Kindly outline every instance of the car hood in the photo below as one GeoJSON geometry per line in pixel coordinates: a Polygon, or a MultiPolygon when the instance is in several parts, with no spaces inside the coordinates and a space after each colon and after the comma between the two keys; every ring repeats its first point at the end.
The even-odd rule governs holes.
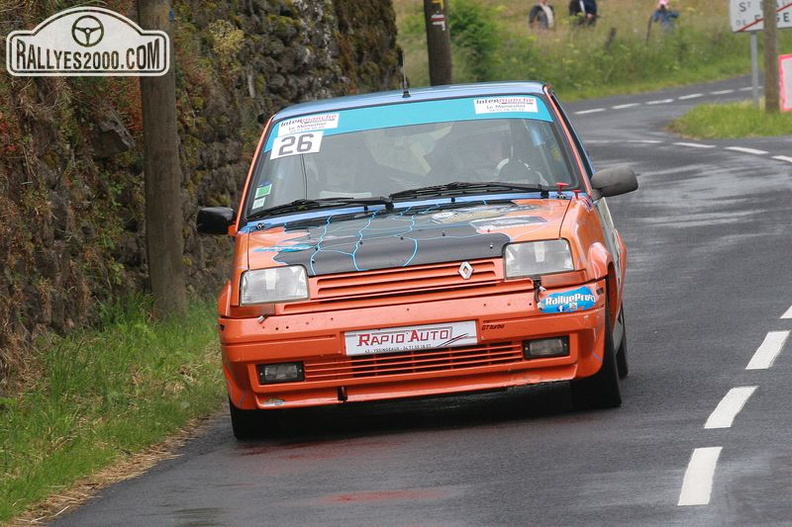
{"type": "Polygon", "coordinates": [[[502,257],[504,245],[513,242],[557,238],[569,201],[554,199],[536,199],[485,205],[447,206],[431,206],[391,211],[364,212],[329,215],[324,211],[315,217],[271,227],[252,229],[241,235],[249,237],[249,267],[253,269],[284,265],[303,265],[311,276],[420,265],[456,261],[502,257]]]}

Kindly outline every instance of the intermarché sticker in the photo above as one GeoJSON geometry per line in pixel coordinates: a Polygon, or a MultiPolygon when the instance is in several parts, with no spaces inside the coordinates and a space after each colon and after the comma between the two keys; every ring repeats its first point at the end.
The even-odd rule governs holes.
{"type": "Polygon", "coordinates": [[[511,112],[534,113],[538,113],[537,100],[533,97],[516,96],[512,97],[498,97],[480,98],[474,100],[475,114],[485,114],[511,112]]]}
{"type": "Polygon", "coordinates": [[[278,136],[281,136],[311,131],[334,129],[338,127],[339,117],[338,113],[324,114],[294,118],[282,121],[279,125],[278,130],[278,136]]]}
{"type": "Polygon", "coordinates": [[[170,44],[168,35],[162,31],[145,31],[131,20],[111,10],[98,7],[77,7],[62,11],[46,19],[31,31],[19,30],[11,32],[6,39],[6,68],[11,75],[20,76],[158,76],[167,73],[170,67],[170,44]]]}

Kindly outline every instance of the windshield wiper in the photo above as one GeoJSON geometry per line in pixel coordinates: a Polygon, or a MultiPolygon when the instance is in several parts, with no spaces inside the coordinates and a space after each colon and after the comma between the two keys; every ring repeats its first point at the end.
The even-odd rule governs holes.
{"type": "Polygon", "coordinates": [[[393,201],[388,197],[375,197],[365,198],[345,197],[339,197],[312,199],[299,199],[289,203],[267,208],[247,216],[247,220],[254,220],[281,214],[293,212],[300,212],[317,209],[353,205],[366,207],[370,205],[385,205],[386,210],[393,210],[393,201]]]}
{"type": "Polygon", "coordinates": [[[549,197],[549,188],[541,185],[533,185],[516,183],[496,182],[453,182],[447,184],[423,187],[397,192],[390,195],[391,199],[419,198],[420,197],[441,197],[484,193],[509,192],[513,191],[520,192],[540,192],[543,198],[549,197]]]}

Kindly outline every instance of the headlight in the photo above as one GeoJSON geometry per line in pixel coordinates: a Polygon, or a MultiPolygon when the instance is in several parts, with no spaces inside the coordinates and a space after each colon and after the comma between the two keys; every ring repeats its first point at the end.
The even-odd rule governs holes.
{"type": "Polygon", "coordinates": [[[304,299],[308,298],[307,274],[303,266],[289,266],[247,271],[241,276],[240,301],[241,305],[282,302],[304,299]]]}
{"type": "Polygon", "coordinates": [[[506,277],[510,278],[526,276],[536,276],[545,274],[562,272],[574,270],[569,243],[564,239],[519,243],[506,246],[504,256],[506,277]]]}

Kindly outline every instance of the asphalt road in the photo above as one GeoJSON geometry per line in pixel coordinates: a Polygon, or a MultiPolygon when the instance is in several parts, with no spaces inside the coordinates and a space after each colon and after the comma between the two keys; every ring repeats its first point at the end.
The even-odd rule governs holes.
{"type": "Polygon", "coordinates": [[[789,380],[792,376],[792,351],[785,337],[792,328],[791,266],[792,138],[693,142],[664,133],[663,125],[692,106],[708,100],[751,99],[749,78],[730,82],[566,105],[598,168],[629,162],[639,174],[640,191],[608,201],[629,250],[626,302],[631,373],[623,384],[624,406],[618,410],[575,412],[564,385],[471,396],[305,411],[290,416],[291,434],[252,443],[236,443],[225,414],[211,420],[203,434],[188,443],[179,458],[166,461],[141,477],[107,488],[96,500],[53,523],[60,526],[154,525],[393,526],[607,525],[654,526],[792,525],[792,413],[789,380]]]}

